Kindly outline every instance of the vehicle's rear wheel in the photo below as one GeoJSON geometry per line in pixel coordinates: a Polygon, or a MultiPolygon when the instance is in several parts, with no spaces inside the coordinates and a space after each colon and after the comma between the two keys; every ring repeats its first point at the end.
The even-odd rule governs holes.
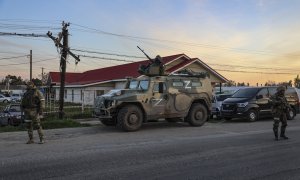
{"type": "Polygon", "coordinates": [[[106,126],[115,126],[116,124],[115,120],[113,119],[100,119],[101,123],[106,126]]]}
{"type": "Polygon", "coordinates": [[[187,122],[192,126],[201,126],[207,121],[208,117],[208,113],[207,109],[204,105],[199,103],[196,103],[192,105],[188,115],[187,118],[187,122]]]}
{"type": "Polygon", "coordinates": [[[8,100],[4,99],[6,100],[3,100],[3,103],[8,103],[8,100]]]}
{"type": "Polygon", "coordinates": [[[180,118],[165,118],[166,121],[172,123],[174,123],[180,121],[180,118]]]}
{"type": "Polygon", "coordinates": [[[296,110],[293,108],[289,109],[289,110],[287,114],[287,119],[289,120],[293,120],[296,115],[296,110]]]}
{"type": "Polygon", "coordinates": [[[141,109],[138,106],[134,105],[127,105],[120,109],[120,110],[117,116],[117,126],[122,129],[126,131],[134,131],[138,130],[141,126],[143,122],[143,113],[141,109]]]}
{"type": "Polygon", "coordinates": [[[248,111],[247,118],[250,122],[253,122],[257,120],[258,119],[257,112],[258,111],[252,109],[248,111]]]}

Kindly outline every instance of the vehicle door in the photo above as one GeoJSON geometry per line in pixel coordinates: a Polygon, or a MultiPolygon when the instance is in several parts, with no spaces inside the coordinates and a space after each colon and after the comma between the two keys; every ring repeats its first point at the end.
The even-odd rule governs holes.
{"type": "Polygon", "coordinates": [[[165,113],[165,107],[167,103],[168,100],[167,95],[167,87],[165,82],[155,82],[153,86],[152,92],[152,96],[150,99],[150,105],[151,107],[148,113],[150,115],[156,116],[158,117],[162,117],[165,113]]]}
{"type": "Polygon", "coordinates": [[[257,94],[256,96],[256,100],[257,104],[259,107],[259,114],[262,115],[268,115],[272,112],[271,111],[269,100],[269,93],[267,88],[262,88],[257,94]]]}

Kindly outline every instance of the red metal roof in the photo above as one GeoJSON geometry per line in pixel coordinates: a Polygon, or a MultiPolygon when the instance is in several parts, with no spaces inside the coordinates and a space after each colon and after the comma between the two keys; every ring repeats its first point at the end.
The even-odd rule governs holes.
{"type": "MultiPolygon", "coordinates": [[[[67,72],[66,75],[66,79],[65,84],[68,85],[81,85],[94,83],[107,81],[119,79],[124,79],[126,76],[137,77],[141,75],[137,71],[140,65],[146,65],[148,64],[148,60],[143,60],[145,61],[142,61],[131,63],[120,65],[114,66],[98,69],[88,71],[81,73],[71,73],[67,72]]],[[[60,82],[60,72],[50,72],[51,83],[54,83],[59,84],[60,82]]],[[[176,54],[178,55],[167,56],[162,58],[163,63],[165,64],[182,56],[187,56],[183,54],[176,54]]]]}

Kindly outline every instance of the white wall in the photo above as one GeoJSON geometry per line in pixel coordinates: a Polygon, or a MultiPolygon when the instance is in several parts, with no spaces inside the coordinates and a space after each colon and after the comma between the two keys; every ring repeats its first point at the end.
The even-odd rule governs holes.
{"type": "MultiPolygon", "coordinates": [[[[67,102],[80,103],[84,103],[84,105],[92,105],[94,104],[94,100],[96,96],[96,91],[99,90],[104,90],[104,93],[106,93],[110,91],[110,90],[115,88],[110,87],[92,87],[74,88],[70,88],[66,87],[65,90],[67,90],[67,98],[65,95],[64,101],[67,102]],[[72,89],[74,93],[74,98],[72,102],[72,89]],[[81,90],[83,94],[82,100],[81,97],[81,90]]],[[[59,100],[59,87],[54,87],[56,93],[55,100],[59,100]]]]}
{"type": "Polygon", "coordinates": [[[115,89],[124,89],[125,87],[126,82],[116,82],[115,85],[115,89]]]}

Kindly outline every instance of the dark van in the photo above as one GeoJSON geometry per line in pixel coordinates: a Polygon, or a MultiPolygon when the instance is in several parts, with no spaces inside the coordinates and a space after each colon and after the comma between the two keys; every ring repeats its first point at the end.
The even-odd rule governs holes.
{"type": "MultiPolygon", "coordinates": [[[[272,117],[271,110],[271,104],[269,101],[270,96],[276,93],[278,87],[256,87],[250,88],[240,89],[229,98],[224,101],[223,102],[221,111],[223,116],[227,121],[233,118],[245,118],[252,122],[257,120],[262,117],[272,117]]],[[[285,95],[288,101],[292,108],[288,113],[287,116],[288,119],[293,119],[299,112],[299,99],[295,88],[289,87],[286,91],[285,95]]]]}

